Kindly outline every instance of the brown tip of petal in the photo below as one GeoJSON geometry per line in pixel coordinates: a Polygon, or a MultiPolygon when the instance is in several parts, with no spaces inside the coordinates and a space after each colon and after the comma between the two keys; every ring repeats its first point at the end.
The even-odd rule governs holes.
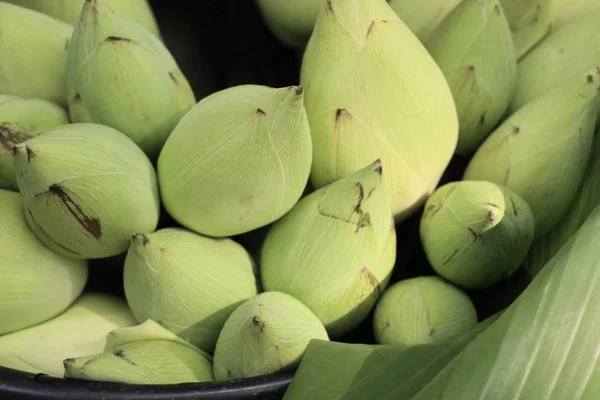
{"type": "Polygon", "coordinates": [[[149,243],[149,239],[148,238],[145,234],[139,233],[135,233],[132,235],[132,239],[137,242],[145,246],[149,243]]]}
{"type": "Polygon", "coordinates": [[[303,94],[302,93],[304,92],[304,88],[301,84],[296,87],[296,93],[298,96],[303,94]]]}

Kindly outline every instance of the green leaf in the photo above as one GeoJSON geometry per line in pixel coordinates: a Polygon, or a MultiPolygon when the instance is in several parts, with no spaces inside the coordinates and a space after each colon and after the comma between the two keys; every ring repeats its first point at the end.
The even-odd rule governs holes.
{"type": "Polygon", "coordinates": [[[321,344],[311,345],[286,395],[285,400],[301,398],[322,399],[354,399],[451,400],[455,399],[516,400],[578,400],[597,399],[600,392],[600,368],[597,361],[600,355],[599,315],[600,309],[600,209],[598,206],[577,232],[550,261],[515,302],[505,310],[491,326],[469,342],[467,336],[452,344],[439,344],[437,348],[431,347],[394,348],[380,346],[359,347],[349,344],[343,349],[333,344],[327,349],[321,344]]]}
{"type": "Polygon", "coordinates": [[[410,346],[388,345],[383,346],[350,344],[313,340],[307,349],[296,375],[286,393],[284,400],[305,399],[317,400],[324,399],[393,399],[413,395],[433,378],[477,336],[498,318],[498,313],[477,325],[473,330],[453,341],[433,343],[410,346]]]}

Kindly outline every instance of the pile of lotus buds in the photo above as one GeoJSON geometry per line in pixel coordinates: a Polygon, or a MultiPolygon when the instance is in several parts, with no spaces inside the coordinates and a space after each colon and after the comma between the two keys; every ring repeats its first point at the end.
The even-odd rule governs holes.
{"type": "Polygon", "coordinates": [[[164,42],[151,9],[146,0],[0,0],[0,337],[0,366],[73,379],[148,384],[168,384],[246,378],[295,368],[311,340],[341,340],[361,324],[370,324],[376,343],[410,345],[448,340],[464,334],[479,322],[469,291],[491,288],[523,268],[533,277],[571,236],[600,201],[600,144],[595,135],[600,108],[600,1],[540,0],[535,4],[518,0],[333,0],[255,1],[266,24],[282,43],[303,52],[300,78],[286,87],[272,88],[248,82],[198,99],[164,42]],[[404,257],[397,242],[404,240],[403,221],[420,215],[420,242],[435,274],[391,282],[396,261],[404,257]],[[126,298],[87,290],[89,262],[125,254],[122,283],[126,298]],[[454,156],[469,160],[462,180],[442,183],[442,177],[454,156]],[[236,240],[263,228],[267,232],[258,254],[252,254],[236,240]],[[159,223],[166,214],[174,223],[159,223]]]}

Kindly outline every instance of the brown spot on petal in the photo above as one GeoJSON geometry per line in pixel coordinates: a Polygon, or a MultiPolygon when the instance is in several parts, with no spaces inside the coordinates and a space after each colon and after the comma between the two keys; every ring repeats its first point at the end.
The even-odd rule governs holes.
{"type": "Polygon", "coordinates": [[[171,80],[177,84],[179,83],[177,78],[173,72],[169,71],[169,76],[171,79],[171,80]]]}
{"type": "Polygon", "coordinates": [[[8,150],[15,152],[14,146],[21,143],[28,139],[32,137],[17,130],[15,126],[11,124],[4,123],[0,125],[0,145],[8,150]]]}
{"type": "Polygon", "coordinates": [[[386,23],[389,21],[385,20],[379,20],[375,19],[377,20],[373,20],[370,25],[367,32],[367,37],[371,34],[373,29],[374,29],[375,25],[379,23],[386,23]]]}
{"type": "Polygon", "coordinates": [[[518,216],[518,211],[514,201],[512,198],[509,198],[513,209],[514,216],[518,216]]]}
{"type": "Polygon", "coordinates": [[[132,365],[136,366],[136,364],[132,361],[125,357],[123,350],[114,350],[113,353],[116,357],[118,357],[132,365]]]}
{"type": "Polygon", "coordinates": [[[485,113],[483,113],[480,117],[479,124],[481,125],[485,124],[485,113]]]}
{"type": "Polygon", "coordinates": [[[84,212],[79,204],[75,202],[65,188],[57,184],[53,184],[48,189],[50,193],[58,197],[65,206],[69,212],[86,231],[93,236],[97,241],[102,237],[102,228],[99,219],[91,217],[84,212]]]}
{"type": "Polygon", "coordinates": [[[34,154],[32,150],[27,146],[25,146],[27,155],[28,162],[31,161],[31,160],[34,156],[34,154]]]}
{"type": "Polygon", "coordinates": [[[513,126],[512,133],[515,134],[519,134],[520,132],[520,127],[518,126],[513,126]]]}
{"type": "Polygon", "coordinates": [[[134,42],[130,39],[114,36],[109,36],[105,39],[106,41],[115,42],[119,41],[128,42],[134,42]]]}
{"type": "Polygon", "coordinates": [[[494,11],[495,11],[497,15],[501,15],[501,10],[499,6],[500,5],[495,5],[494,7],[494,11]]]}
{"type": "Polygon", "coordinates": [[[587,83],[594,83],[594,79],[593,75],[589,74],[586,77],[587,83]]]}
{"type": "Polygon", "coordinates": [[[296,93],[298,96],[302,94],[304,92],[304,88],[301,84],[296,87],[296,93]]]}
{"type": "Polygon", "coordinates": [[[262,115],[266,115],[266,112],[260,108],[259,107],[256,111],[257,114],[262,115]]]}

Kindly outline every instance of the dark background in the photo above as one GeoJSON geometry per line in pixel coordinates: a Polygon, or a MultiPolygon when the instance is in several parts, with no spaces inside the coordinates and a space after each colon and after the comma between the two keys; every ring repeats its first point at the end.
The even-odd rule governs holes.
{"type": "MultiPolygon", "coordinates": [[[[290,49],[280,44],[265,26],[253,0],[202,0],[194,2],[195,8],[184,6],[190,2],[159,0],[150,0],[164,40],[194,90],[197,100],[222,89],[240,84],[257,84],[275,87],[298,85],[302,52],[290,49]]],[[[434,274],[426,259],[420,243],[418,230],[421,211],[397,227],[398,244],[396,264],[391,282],[412,277],[434,274]]],[[[521,268],[512,278],[488,290],[468,292],[476,306],[481,320],[506,307],[519,295],[529,282],[525,272],[521,268]]],[[[122,269],[125,256],[121,255],[110,259],[91,261],[89,290],[102,290],[123,296],[122,279],[122,269]]],[[[258,258],[260,248],[268,227],[233,238],[258,258]]],[[[370,316],[358,329],[341,340],[349,342],[373,343],[370,316]]],[[[460,179],[469,159],[457,157],[453,159],[440,184],[460,179]]],[[[163,209],[159,228],[176,225],[163,209]]]]}

